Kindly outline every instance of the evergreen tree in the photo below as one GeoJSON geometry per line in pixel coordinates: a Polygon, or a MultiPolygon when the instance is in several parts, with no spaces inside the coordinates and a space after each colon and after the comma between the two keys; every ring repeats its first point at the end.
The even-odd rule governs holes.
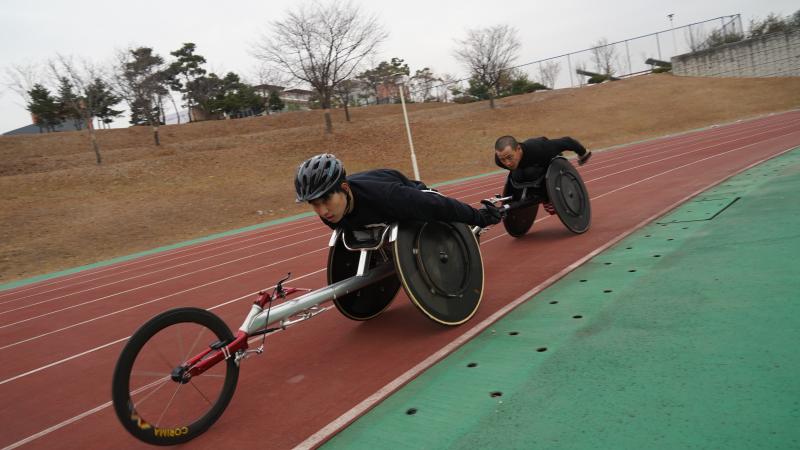
{"type": "Polygon", "coordinates": [[[152,126],[155,145],[160,145],[158,130],[158,126],[163,124],[162,100],[168,93],[169,74],[162,57],[153,53],[153,48],[141,47],[129,51],[122,57],[117,75],[117,83],[119,91],[128,104],[131,111],[131,124],[136,125],[148,124],[152,126]]]}
{"type": "Polygon", "coordinates": [[[30,100],[27,106],[27,110],[33,114],[34,122],[40,129],[41,133],[43,130],[54,131],[56,126],[61,123],[58,101],[53,97],[48,89],[37,83],[31,90],[27,91],[30,100]]]}
{"type": "Polygon", "coordinates": [[[268,99],[268,105],[269,111],[274,112],[282,111],[285,107],[285,103],[283,101],[280,97],[277,90],[271,90],[268,99]]]}
{"type": "Polygon", "coordinates": [[[203,76],[208,72],[200,66],[206,63],[206,59],[203,56],[195,54],[196,45],[193,43],[184,43],[182,48],[169,54],[177,58],[167,69],[170,87],[173,89],[182,93],[188,109],[190,122],[194,120],[192,115],[193,99],[195,97],[192,92],[193,81],[203,76]]]}
{"type": "Polygon", "coordinates": [[[72,120],[75,130],[82,130],[83,120],[81,112],[84,102],[74,93],[72,84],[67,77],[59,77],[59,92],[58,101],[59,113],[62,117],[62,121],[72,120]]]}
{"type": "Polygon", "coordinates": [[[237,117],[249,115],[263,111],[263,99],[258,95],[253,87],[241,81],[240,76],[230,71],[222,80],[222,92],[219,101],[219,109],[230,117],[237,117]]]}
{"type": "Polygon", "coordinates": [[[394,86],[397,80],[397,74],[410,75],[410,70],[408,64],[404,63],[403,59],[394,57],[389,61],[382,61],[375,68],[367,70],[355,77],[365,82],[368,86],[374,90],[377,103],[393,101],[399,101],[399,94],[390,96],[380,95],[386,92],[395,92],[394,86]]]}
{"type": "Polygon", "coordinates": [[[93,106],[92,117],[96,117],[100,118],[103,124],[110,124],[114,118],[121,116],[123,112],[112,108],[122,101],[121,97],[115,95],[109,86],[100,78],[95,78],[93,82],[87,88],[87,93],[88,103],[93,106]]]}
{"type": "Polygon", "coordinates": [[[202,76],[190,81],[187,85],[187,91],[194,107],[203,112],[206,118],[219,112],[219,98],[222,97],[224,91],[223,86],[223,81],[214,73],[209,73],[208,76],[202,76]]]}

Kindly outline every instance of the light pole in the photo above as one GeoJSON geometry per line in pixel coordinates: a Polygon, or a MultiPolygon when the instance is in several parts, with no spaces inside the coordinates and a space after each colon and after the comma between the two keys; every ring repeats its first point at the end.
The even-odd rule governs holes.
{"type": "Polygon", "coordinates": [[[396,82],[398,76],[403,77],[405,73],[397,73],[390,75],[395,81],[399,89],[403,113],[409,144],[412,164],[415,180],[420,180],[420,177],[411,133],[404,97],[402,82],[398,83],[396,82]]]}
{"type": "Polygon", "coordinates": [[[677,47],[675,37],[673,22],[673,19],[674,13],[671,13],[667,15],[667,16],[670,22],[670,27],[672,36],[673,44],[673,55],[677,55],[677,47]]]}

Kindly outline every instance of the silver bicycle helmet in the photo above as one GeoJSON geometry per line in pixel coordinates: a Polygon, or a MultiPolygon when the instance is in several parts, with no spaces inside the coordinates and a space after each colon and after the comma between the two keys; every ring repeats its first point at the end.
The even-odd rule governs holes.
{"type": "Polygon", "coordinates": [[[345,179],[346,174],[343,164],[334,155],[325,153],[317,155],[305,161],[298,167],[295,180],[296,196],[296,202],[305,202],[320,198],[341,184],[345,179]]]}

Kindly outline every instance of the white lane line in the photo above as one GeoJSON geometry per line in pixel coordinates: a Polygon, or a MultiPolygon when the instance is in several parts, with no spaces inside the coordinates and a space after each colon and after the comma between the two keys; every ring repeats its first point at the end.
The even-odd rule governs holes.
{"type": "Polygon", "coordinates": [[[0,303],[3,305],[48,293],[61,290],[115,276],[185,258],[190,257],[258,239],[274,237],[280,239],[279,234],[285,231],[295,231],[309,225],[313,227],[317,224],[310,223],[308,224],[299,224],[291,229],[281,230],[272,236],[268,233],[263,233],[255,236],[251,235],[245,236],[235,235],[229,239],[223,238],[200,245],[187,247],[174,252],[165,252],[154,255],[149,258],[145,258],[109,266],[99,271],[89,271],[85,273],[81,273],[80,277],[74,277],[67,279],[58,279],[52,283],[39,285],[33,287],[45,287],[58,284],[64,281],[74,281],[78,278],[99,274],[103,272],[114,271],[110,273],[106,273],[94,278],[85,278],[74,283],[39,292],[35,292],[24,296],[6,300],[0,303]],[[196,253],[189,253],[196,250],[196,253]]]}
{"type": "MultiPolygon", "coordinates": [[[[293,222],[274,225],[265,229],[253,230],[217,239],[213,241],[161,253],[147,257],[138,258],[134,261],[113,265],[103,269],[77,274],[73,277],[68,275],[46,284],[35,284],[26,288],[0,293],[0,298],[26,291],[77,279],[138,264],[142,262],[157,261],[142,267],[147,267],[168,261],[193,255],[182,255],[175,258],[165,260],[161,258],[187,252],[191,252],[203,247],[214,246],[218,248],[238,244],[237,240],[244,238],[242,242],[260,238],[271,233],[280,233],[285,228],[297,228],[292,226],[314,218],[303,218],[293,222]]],[[[717,135],[739,134],[749,129],[758,127],[760,122],[773,119],[770,125],[775,125],[774,116],[763,118],[757,118],[744,124],[736,123],[724,125],[715,129],[702,130],[696,133],[658,138],[652,141],[615,148],[614,150],[630,149],[617,157],[617,152],[609,153],[610,158],[604,158],[603,162],[629,159],[632,153],[643,153],[652,149],[659,149],[663,150],[665,146],[685,145],[692,142],[701,142],[705,140],[717,138],[717,135]]],[[[450,195],[461,192],[463,188],[469,186],[474,181],[479,183],[482,179],[470,180],[452,186],[459,187],[448,193],[450,195]]],[[[98,277],[97,279],[105,278],[141,268],[132,266],[132,268],[98,277]]],[[[606,168],[596,166],[585,171],[589,173],[606,168]]],[[[85,280],[74,284],[62,287],[62,289],[79,284],[83,284],[92,280],[85,280]]],[[[0,305],[23,299],[17,298],[0,302],[0,305]]],[[[24,298],[58,290],[54,289],[49,291],[41,292],[23,297],[24,298]]],[[[787,113],[785,118],[788,122],[792,121],[791,113],[787,113]]],[[[200,253],[215,250],[215,248],[200,250],[200,253]]]]}
{"type": "Polygon", "coordinates": [[[128,307],[98,316],[57,329],[47,332],[2,346],[0,350],[4,350],[57,333],[109,317],[150,304],[178,295],[234,278],[249,273],[312,254],[325,249],[321,248],[298,255],[245,271],[241,272],[200,285],[195,286],[128,307]]]}
{"type": "MultiPolygon", "coordinates": [[[[0,316],[8,313],[25,309],[67,297],[87,292],[104,287],[165,271],[195,263],[236,252],[246,249],[276,242],[281,242],[286,238],[300,235],[316,230],[308,230],[269,240],[255,243],[223,252],[188,261],[130,277],[110,282],[105,284],[95,285],[89,288],[78,291],[74,291],[60,296],[50,298],[37,302],[30,303],[20,307],[0,312],[0,316]]],[[[321,237],[320,235],[293,243],[306,242],[321,237]]],[[[199,269],[193,272],[189,272],[183,275],[194,273],[210,268],[218,267],[219,265],[199,269]]],[[[248,255],[239,259],[244,259],[253,255],[248,255]]],[[[154,283],[169,280],[163,279],[154,283]]],[[[6,326],[8,325],[2,325],[0,329],[6,326]]],[[[76,306],[81,305],[73,305],[69,308],[76,306]]],[[[227,264],[227,262],[219,264],[227,264]]],[[[174,279],[174,277],[168,279],[174,279]]]]}
{"type": "MultiPolygon", "coordinates": [[[[760,164],[794,149],[795,145],[778,153],[759,160],[736,172],[695,191],[629,229],[563,269],[491,315],[449,344],[439,350],[414,367],[383,387],[295,447],[297,449],[311,449],[323,442],[340,429],[348,424],[422,372],[446,356],[503,316],[531,297],[552,284],[585,262],[644,226],[694,197],[734,176],[760,164]]],[[[8,446],[3,450],[16,448],[80,420],[110,406],[110,401],[8,446]]],[[[18,375],[15,379],[37,372],[62,362],[57,362],[22,375],[18,375]]],[[[249,294],[216,306],[211,309],[232,303],[253,294],[249,294]]],[[[298,279],[320,272],[327,269],[320,269],[316,271],[297,278],[298,279]]],[[[128,337],[105,345],[103,347],[128,339],[128,337]]],[[[62,360],[64,362],[92,351],[62,360]]],[[[506,236],[503,234],[491,239],[495,239],[506,236]]],[[[3,380],[0,385],[12,380],[3,380]]]]}
{"type": "MultiPolygon", "coordinates": [[[[140,304],[130,308],[126,308],[90,319],[42,334],[22,340],[0,347],[0,351],[21,344],[62,331],[84,324],[88,323],[117,314],[121,312],[166,298],[194,289],[208,285],[196,286],[192,288],[140,304]]],[[[79,304],[46,313],[42,315],[6,325],[0,326],[1,329],[24,322],[60,312],[70,309],[99,301],[111,297],[131,291],[139,289],[163,282],[172,279],[166,279],[147,285],[141,286],[107,296],[92,300],[79,304]]],[[[662,175],[698,162],[707,160],[707,159],[722,155],[768,141],[777,138],[785,136],[793,132],[772,137],[759,142],[748,144],[742,147],[738,147],[728,151],[716,154],[700,160],[662,172],[651,177],[644,179],[647,180],[662,175]]],[[[700,150],[696,150],[677,155],[675,157],[683,156],[683,155],[696,152],[700,150]]],[[[180,275],[172,278],[178,278],[195,273],[194,271],[189,273],[180,275]]],[[[638,183],[639,182],[611,191],[612,193],[617,191],[638,183]]],[[[631,170],[651,163],[646,163],[627,170],[631,170]]],[[[718,144],[719,146],[742,139],[738,139],[733,141],[718,144]]],[[[236,274],[223,279],[232,278],[241,274],[236,274]]],[[[609,193],[607,193],[593,198],[599,198],[609,193]]],[[[234,261],[230,261],[219,265],[227,264],[234,261]]],[[[664,160],[669,159],[672,157],[664,158],[664,160]]],[[[701,150],[708,150],[705,147],[701,150]]],[[[195,271],[199,272],[206,269],[195,271]]],[[[788,127],[779,127],[782,129],[788,127]]],[[[714,148],[712,146],[707,148],[714,148]]],[[[291,246],[292,244],[286,245],[291,246]]]]}
{"type": "MultiPolygon", "coordinates": [[[[81,353],[73,355],[29,371],[0,381],[0,385],[12,382],[16,380],[42,371],[47,369],[70,361],[82,356],[92,353],[121,342],[128,340],[131,337],[129,336],[107,343],[81,353]]],[[[246,298],[251,298],[262,290],[257,290],[208,308],[206,309],[211,311],[235,302],[240,301],[246,298]]],[[[312,276],[328,269],[324,268],[301,275],[291,280],[298,280],[312,276]]],[[[275,285],[265,288],[267,290],[274,288],[275,285]]]]}
{"type": "Polygon", "coordinates": [[[295,450],[313,449],[328,439],[338,431],[356,419],[381,401],[458,348],[521,304],[551,285],[587,261],[641,228],[647,225],[690,199],[736,175],[745,171],[767,160],[781,155],[795,148],[794,146],[756,162],[734,173],[693,192],[648,218],[582,257],[517,298],[476,325],[450,343],[440,349],[412,368],[390,382],[358,404],[296,446],[295,450]]]}

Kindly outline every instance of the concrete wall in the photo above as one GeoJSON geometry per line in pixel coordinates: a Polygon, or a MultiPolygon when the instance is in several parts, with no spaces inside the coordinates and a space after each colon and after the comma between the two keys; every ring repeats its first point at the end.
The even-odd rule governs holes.
{"type": "Polygon", "coordinates": [[[721,46],[711,49],[681,55],[671,58],[673,68],[672,72],[676,75],[689,76],[744,77],[800,76],[800,28],[788,31],[775,33],[721,46]]]}

